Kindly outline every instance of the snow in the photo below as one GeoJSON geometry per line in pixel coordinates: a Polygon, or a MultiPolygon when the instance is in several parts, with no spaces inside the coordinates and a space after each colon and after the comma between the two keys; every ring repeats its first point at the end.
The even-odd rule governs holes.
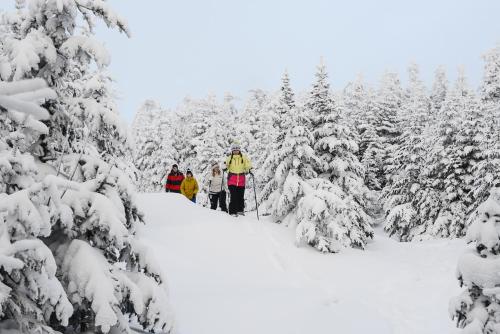
{"type": "Polygon", "coordinates": [[[450,298],[459,294],[460,290],[456,280],[456,263],[465,246],[464,240],[437,240],[421,242],[400,243],[388,238],[378,229],[374,240],[366,245],[366,250],[346,249],[341,254],[322,254],[307,246],[296,247],[293,229],[272,223],[265,218],[259,222],[250,213],[245,217],[233,218],[221,212],[215,212],[193,204],[178,194],[140,194],[139,205],[144,212],[147,224],[138,233],[148,244],[167,277],[171,300],[176,316],[176,334],[271,333],[384,333],[457,333],[454,324],[449,318],[448,307],[450,298]]]}

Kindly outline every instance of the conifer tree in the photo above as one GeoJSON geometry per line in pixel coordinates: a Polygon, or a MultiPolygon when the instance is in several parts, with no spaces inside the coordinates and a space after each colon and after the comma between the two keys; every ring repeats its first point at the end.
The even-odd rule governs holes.
{"type": "Polygon", "coordinates": [[[401,130],[399,118],[399,112],[401,108],[403,100],[403,92],[397,73],[386,72],[381,80],[380,85],[374,104],[375,129],[380,140],[383,150],[381,159],[385,165],[382,166],[383,172],[382,178],[379,183],[382,188],[388,183],[392,175],[389,171],[393,162],[394,153],[398,146],[401,134],[401,130]]]}
{"type": "MultiPolygon", "coordinates": [[[[441,194],[440,201],[440,209],[437,218],[432,227],[427,227],[434,235],[442,237],[460,237],[464,235],[466,230],[465,222],[471,208],[471,183],[474,168],[482,160],[480,144],[481,130],[485,128],[479,101],[474,91],[469,88],[463,70],[461,70],[454,88],[449,93],[442,106],[435,133],[438,137],[434,140],[435,144],[429,158],[428,169],[434,188],[441,194]]],[[[433,220],[428,219],[428,224],[433,220]]]]}
{"type": "MultiPolygon", "coordinates": [[[[284,210],[276,208],[277,204],[273,197],[279,197],[285,180],[291,166],[280,167],[286,169],[279,175],[276,174],[277,169],[283,162],[282,160],[286,150],[288,154],[295,153],[296,145],[304,145],[308,146],[312,145],[312,139],[309,130],[305,127],[299,128],[295,131],[295,135],[301,138],[296,138],[290,143],[285,143],[285,138],[292,128],[296,126],[299,119],[297,112],[293,109],[295,108],[294,94],[290,86],[290,81],[286,70],[282,78],[282,84],[279,93],[271,103],[272,113],[272,122],[274,129],[274,136],[271,148],[270,153],[264,161],[257,177],[263,181],[263,187],[260,196],[260,201],[266,204],[263,207],[272,212],[276,220],[281,220],[290,213],[283,214],[284,210]]],[[[312,155],[306,148],[303,158],[310,163],[312,155]]],[[[304,175],[310,177],[309,167],[302,167],[304,175]]],[[[288,160],[288,165],[292,162],[288,160]]]]}
{"type": "Polygon", "coordinates": [[[380,191],[382,188],[382,182],[384,178],[384,165],[383,158],[385,153],[381,138],[379,136],[376,130],[376,119],[374,103],[375,93],[370,89],[367,94],[367,100],[364,115],[360,121],[360,125],[361,133],[359,139],[359,153],[360,161],[365,169],[365,183],[370,190],[380,191]]]}
{"type": "MultiPolygon", "coordinates": [[[[128,318],[132,315],[145,329],[170,331],[172,321],[163,279],[145,248],[135,236],[136,227],[143,220],[135,202],[134,188],[128,176],[122,169],[130,145],[127,139],[127,132],[117,116],[109,88],[109,81],[103,70],[109,62],[108,52],[92,37],[93,17],[101,18],[107,25],[128,33],[125,22],[101,1],[51,0],[18,2],[18,12],[7,20],[4,29],[7,33],[0,41],[3,62],[2,78],[16,85],[18,80],[25,78],[42,78],[58,95],[42,105],[49,111],[33,121],[18,114],[16,105],[3,104],[7,118],[1,118],[2,128],[7,130],[11,139],[0,145],[7,149],[15,147],[7,172],[10,184],[3,186],[0,213],[3,234],[0,249],[9,249],[7,255],[17,258],[17,263],[10,261],[2,275],[2,284],[12,284],[11,279],[20,283],[20,291],[32,293],[32,297],[39,298],[35,302],[14,293],[1,298],[5,305],[0,320],[15,321],[22,333],[51,333],[63,329],[76,332],[95,331],[106,333],[114,330],[129,332],[128,318]],[[24,282],[19,271],[31,276],[24,282]],[[88,27],[80,29],[78,23],[82,20],[88,27]],[[7,226],[25,226],[21,229],[12,229],[7,226]],[[17,172],[23,174],[23,178],[15,177],[17,172]],[[24,164],[22,168],[14,167],[20,163],[24,164]]],[[[31,101],[43,100],[47,93],[37,85],[31,95],[31,101]]],[[[4,95],[12,95],[8,88],[4,95]]],[[[24,111],[30,112],[33,108],[27,107],[24,111]]]]}
{"type": "Polygon", "coordinates": [[[362,135],[366,130],[367,125],[368,103],[368,93],[361,75],[359,75],[355,81],[351,82],[345,87],[341,96],[341,117],[345,120],[347,125],[352,129],[356,129],[352,132],[359,147],[358,154],[358,159],[361,160],[365,150],[366,150],[366,146],[361,147],[360,139],[362,135]]]}
{"type": "Polygon", "coordinates": [[[497,291],[500,284],[500,278],[498,274],[498,256],[500,249],[500,237],[499,233],[500,227],[500,192],[498,187],[489,191],[489,198],[479,206],[473,222],[467,231],[466,240],[473,243],[475,247],[467,249],[459,259],[457,269],[457,277],[460,284],[464,289],[462,293],[451,300],[449,309],[451,317],[455,320],[458,327],[469,333],[497,333],[500,325],[500,302],[497,291]]]}
{"type": "Polygon", "coordinates": [[[468,212],[474,211],[477,206],[488,197],[488,192],[490,188],[500,183],[500,46],[497,46],[484,55],[485,64],[483,81],[480,90],[481,107],[484,124],[480,129],[478,136],[481,142],[481,161],[476,164],[473,169],[474,178],[474,182],[470,200],[472,202],[468,212]]]}
{"type": "Polygon", "coordinates": [[[435,77],[430,97],[431,103],[431,112],[433,116],[436,116],[439,112],[446,97],[448,90],[448,80],[446,76],[446,72],[444,67],[440,65],[435,72],[435,77]]]}
{"type": "Polygon", "coordinates": [[[313,133],[315,142],[314,149],[317,160],[316,170],[319,177],[308,180],[309,189],[305,191],[305,196],[299,201],[299,210],[297,216],[297,241],[305,241],[324,252],[337,252],[343,247],[358,247],[363,248],[368,239],[372,238],[371,218],[367,213],[369,205],[369,192],[364,183],[364,169],[356,155],[358,147],[349,128],[340,119],[340,111],[332,97],[325,65],[321,61],[316,73],[316,80],[309,95],[308,101],[306,105],[314,127],[313,133]]]}
{"type": "Polygon", "coordinates": [[[435,198],[426,190],[427,181],[422,172],[424,167],[428,149],[427,142],[430,110],[429,103],[424,86],[419,77],[418,67],[413,63],[409,68],[409,85],[399,118],[399,123],[402,128],[402,135],[398,145],[392,154],[391,165],[386,169],[392,176],[391,182],[385,188],[382,197],[385,202],[384,209],[388,214],[386,219],[385,230],[391,235],[398,235],[399,239],[403,241],[411,240],[422,221],[425,212],[432,211],[432,206],[435,198]]]}
{"type": "Polygon", "coordinates": [[[367,190],[364,184],[364,169],[356,155],[358,148],[357,144],[353,139],[352,131],[340,122],[340,111],[332,97],[330,91],[330,87],[325,65],[322,62],[318,67],[316,75],[316,80],[310,93],[307,107],[313,121],[315,142],[314,147],[316,155],[320,161],[317,167],[317,172],[336,184],[344,191],[352,195],[358,203],[366,204],[366,197],[367,190]]]}

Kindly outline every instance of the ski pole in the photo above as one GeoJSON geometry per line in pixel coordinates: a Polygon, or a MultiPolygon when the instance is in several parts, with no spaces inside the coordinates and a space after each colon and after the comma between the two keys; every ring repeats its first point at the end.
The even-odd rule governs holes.
{"type": "MultiPolygon", "coordinates": [[[[220,195],[221,194],[222,196],[222,191],[224,190],[223,187],[224,183],[225,171],[223,168],[222,174],[221,191],[220,195]]],[[[224,200],[226,209],[228,209],[227,201],[228,195],[227,193],[224,197],[224,200]]],[[[219,196],[219,200],[220,202],[220,198],[219,196]]],[[[229,210],[226,211],[229,212],[229,210]]]]}
{"type": "Polygon", "coordinates": [[[251,171],[250,174],[252,177],[254,193],[256,208],[257,219],[260,220],[258,208],[258,203],[257,199],[256,190],[255,177],[253,173],[251,171]]]}

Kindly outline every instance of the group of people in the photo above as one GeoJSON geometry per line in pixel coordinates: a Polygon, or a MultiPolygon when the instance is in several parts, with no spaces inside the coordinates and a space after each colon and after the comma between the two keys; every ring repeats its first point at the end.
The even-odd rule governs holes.
{"type": "MultiPolygon", "coordinates": [[[[213,163],[211,167],[211,173],[205,185],[209,195],[211,210],[217,210],[220,206],[220,209],[234,216],[240,215],[244,215],[244,197],[246,184],[247,174],[251,172],[251,163],[248,157],[242,153],[239,145],[233,145],[231,149],[231,154],[226,158],[222,170],[217,162],[213,163]],[[227,191],[230,195],[229,211],[226,202],[227,191]]],[[[186,170],[186,178],[175,163],[168,174],[162,180],[166,192],[180,193],[196,204],[196,196],[200,189],[197,180],[195,179],[191,170],[186,170]]]]}

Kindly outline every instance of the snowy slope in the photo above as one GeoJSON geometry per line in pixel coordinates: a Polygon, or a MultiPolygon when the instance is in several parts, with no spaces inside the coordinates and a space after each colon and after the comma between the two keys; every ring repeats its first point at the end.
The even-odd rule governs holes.
{"type": "Polygon", "coordinates": [[[145,194],[140,196],[140,205],[145,213],[148,225],[140,232],[150,245],[168,278],[173,306],[176,313],[178,334],[236,334],[349,333],[457,333],[448,316],[448,300],[460,291],[454,274],[457,260],[465,246],[462,240],[441,240],[422,243],[397,243],[379,233],[366,251],[346,250],[340,254],[321,254],[307,246],[298,248],[293,244],[293,230],[268,222],[259,222],[253,217],[235,218],[194,205],[178,195],[166,194],[145,194]]]}

